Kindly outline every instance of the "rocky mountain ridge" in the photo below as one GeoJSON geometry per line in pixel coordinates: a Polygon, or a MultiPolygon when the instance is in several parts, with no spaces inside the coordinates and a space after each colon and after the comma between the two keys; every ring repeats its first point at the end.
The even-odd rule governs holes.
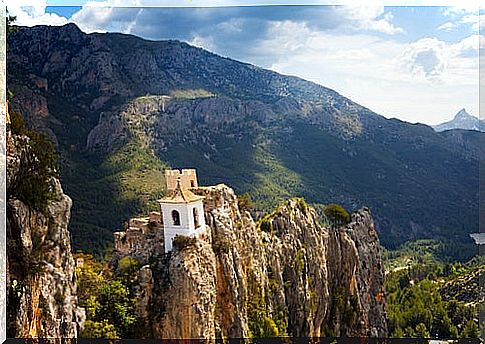
{"type": "Polygon", "coordinates": [[[49,134],[61,153],[63,185],[75,201],[71,225],[75,247],[101,252],[110,240],[110,231],[121,226],[124,219],[147,210],[147,205],[164,193],[157,179],[167,166],[191,166],[199,169],[206,185],[225,182],[234,187],[237,193],[249,192],[260,208],[269,209],[288,197],[301,196],[314,204],[337,202],[352,210],[366,205],[373,209],[377,227],[386,246],[393,247],[407,240],[426,237],[453,238],[453,242],[472,245],[467,234],[477,230],[479,140],[481,133],[470,131],[452,131],[437,133],[427,126],[386,119],[323,86],[222,57],[178,41],[148,41],[134,36],[118,34],[83,34],[73,23],[62,27],[21,28],[9,36],[8,83],[15,95],[11,106],[24,115],[29,126],[49,134]],[[163,96],[169,96],[164,108],[159,99],[163,96]],[[143,171],[143,179],[137,178],[136,171],[143,171]]]}
{"type": "MultiPolygon", "coordinates": [[[[186,239],[166,257],[161,250],[151,250],[154,241],[130,241],[131,251],[115,251],[114,255],[118,260],[127,256],[137,259],[142,266],[138,273],[138,285],[136,289],[139,296],[136,310],[143,321],[141,333],[150,338],[240,338],[290,335],[295,337],[318,336],[386,336],[387,331],[383,268],[380,257],[379,242],[370,211],[365,208],[353,214],[351,223],[344,228],[333,230],[321,223],[315,211],[301,199],[290,199],[261,221],[256,224],[248,211],[240,208],[233,190],[223,184],[212,187],[201,187],[193,192],[205,196],[204,207],[209,230],[207,235],[195,240],[186,239]],[[154,253],[147,258],[146,252],[154,253]]],[[[119,233],[116,240],[123,240],[119,233]]]]}

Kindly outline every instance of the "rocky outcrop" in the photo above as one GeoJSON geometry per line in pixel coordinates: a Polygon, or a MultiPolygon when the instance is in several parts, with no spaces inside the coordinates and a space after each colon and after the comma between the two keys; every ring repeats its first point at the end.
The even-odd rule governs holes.
{"type": "MultiPolygon", "coordinates": [[[[301,199],[290,199],[275,211],[256,223],[249,212],[239,208],[237,198],[232,189],[223,184],[212,187],[201,187],[194,192],[207,198],[204,202],[206,221],[211,230],[210,236],[188,241],[185,246],[176,248],[166,256],[160,256],[140,270],[138,292],[143,301],[138,302],[137,311],[145,321],[143,333],[156,338],[203,338],[289,335],[294,336],[387,336],[384,274],[379,251],[379,242],[369,209],[364,208],[353,214],[351,223],[344,228],[334,230],[322,223],[315,211],[301,199]]],[[[130,255],[134,257],[140,256],[135,250],[130,255]]]]}
{"type": "Polygon", "coordinates": [[[29,149],[29,139],[24,136],[9,136],[7,147],[7,181],[8,185],[7,224],[7,336],[25,338],[75,338],[85,318],[84,310],[77,306],[75,264],[71,252],[70,235],[67,227],[70,219],[71,199],[63,193],[59,180],[52,179],[52,199],[43,211],[34,209],[11,195],[16,193],[11,188],[16,185],[15,181],[25,167],[24,155],[29,149]]]}

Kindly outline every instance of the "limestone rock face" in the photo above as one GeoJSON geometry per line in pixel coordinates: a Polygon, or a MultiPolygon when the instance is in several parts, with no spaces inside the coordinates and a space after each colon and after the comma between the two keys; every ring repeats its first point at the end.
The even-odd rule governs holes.
{"type": "MultiPolygon", "coordinates": [[[[7,212],[7,336],[27,338],[75,338],[85,319],[84,310],[77,305],[75,268],[75,263],[71,253],[70,235],[67,227],[70,217],[71,199],[63,193],[59,180],[53,179],[53,198],[44,211],[34,210],[18,199],[8,197],[7,212]]],[[[7,151],[7,177],[8,187],[14,187],[16,178],[23,167],[23,153],[28,149],[27,138],[13,135],[9,140],[7,151]]],[[[12,195],[8,190],[7,195],[12,195]]]]}
{"type": "MultiPolygon", "coordinates": [[[[155,338],[236,338],[267,335],[314,336],[387,336],[384,276],[379,249],[379,242],[369,209],[364,208],[353,214],[351,223],[344,228],[333,230],[321,223],[315,211],[300,199],[291,199],[256,224],[248,211],[239,208],[237,198],[232,189],[223,184],[211,187],[201,187],[193,192],[206,197],[204,202],[206,222],[210,228],[210,235],[191,241],[164,256],[157,256],[154,263],[141,269],[139,273],[149,277],[150,283],[139,283],[145,293],[136,310],[145,321],[143,333],[155,338]]],[[[133,258],[140,255],[133,251],[133,258]]]]}

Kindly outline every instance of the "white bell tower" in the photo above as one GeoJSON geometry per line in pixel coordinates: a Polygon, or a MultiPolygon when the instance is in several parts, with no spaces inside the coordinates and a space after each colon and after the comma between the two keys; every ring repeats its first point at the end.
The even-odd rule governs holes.
{"type": "Polygon", "coordinates": [[[204,196],[195,195],[189,188],[183,187],[182,182],[186,180],[188,175],[190,177],[186,184],[193,187],[197,185],[195,170],[182,170],[182,174],[177,170],[166,170],[165,174],[167,185],[167,195],[158,201],[160,203],[163,220],[165,248],[166,253],[172,250],[172,242],[176,235],[191,236],[195,236],[200,231],[206,229],[203,204],[204,196]]]}

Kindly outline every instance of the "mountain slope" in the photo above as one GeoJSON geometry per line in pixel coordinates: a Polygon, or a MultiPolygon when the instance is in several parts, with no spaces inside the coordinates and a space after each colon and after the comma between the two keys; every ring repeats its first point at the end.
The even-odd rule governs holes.
{"type": "Polygon", "coordinates": [[[302,196],[314,204],[338,202],[351,209],[367,205],[373,210],[384,245],[392,247],[408,239],[431,237],[472,244],[466,233],[477,232],[479,139],[484,134],[469,131],[435,132],[432,128],[384,118],[329,89],[298,78],[285,76],[250,65],[222,57],[177,41],[151,42],[132,36],[117,34],[84,34],[72,24],[61,27],[45,27],[23,28],[9,37],[8,82],[15,94],[13,106],[25,116],[28,124],[48,133],[62,153],[62,178],[67,191],[74,199],[72,229],[75,246],[99,252],[110,239],[109,232],[118,229],[129,216],[154,207],[153,200],[164,192],[162,172],[166,166],[197,168],[202,184],[229,183],[239,193],[250,192],[260,208],[269,209],[289,196],[302,196]]]}
{"type": "Polygon", "coordinates": [[[455,129],[459,129],[481,131],[485,131],[484,122],[473,116],[467,113],[465,109],[461,109],[455,116],[452,120],[433,126],[434,129],[439,132],[447,130],[455,129]]]}

